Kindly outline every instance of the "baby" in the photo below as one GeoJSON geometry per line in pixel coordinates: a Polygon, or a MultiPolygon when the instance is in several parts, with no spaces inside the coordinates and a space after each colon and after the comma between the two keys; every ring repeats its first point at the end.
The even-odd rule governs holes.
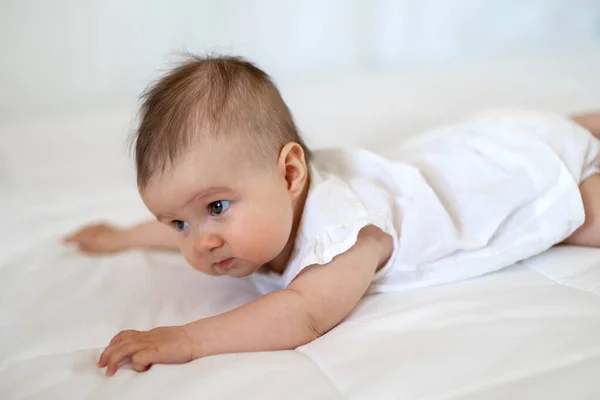
{"type": "Polygon", "coordinates": [[[249,62],[237,57],[194,58],[171,71],[144,93],[140,122],[134,139],[138,189],[145,204],[158,220],[122,230],[106,225],[88,226],[64,240],[89,253],[110,253],[132,248],[178,249],[193,268],[210,275],[250,276],[265,295],[232,311],[179,326],[160,327],[144,332],[129,330],[116,334],[97,362],[112,377],[123,360],[130,360],[135,371],[145,371],[154,363],[174,364],[222,353],[292,349],[315,340],[345,319],[365,294],[412,289],[466,279],[494,271],[540,253],[559,243],[600,246],[600,146],[600,114],[568,118],[548,113],[521,111],[495,111],[426,133],[401,145],[389,147],[387,158],[363,150],[349,149],[309,150],[300,137],[291,114],[268,75],[249,62]]]}

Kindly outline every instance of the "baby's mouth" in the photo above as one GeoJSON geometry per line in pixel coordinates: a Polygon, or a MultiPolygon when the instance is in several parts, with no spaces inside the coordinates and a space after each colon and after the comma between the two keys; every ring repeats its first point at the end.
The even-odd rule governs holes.
{"type": "Polygon", "coordinates": [[[229,270],[232,266],[235,259],[233,258],[228,258],[215,263],[215,266],[222,270],[229,270]]]}

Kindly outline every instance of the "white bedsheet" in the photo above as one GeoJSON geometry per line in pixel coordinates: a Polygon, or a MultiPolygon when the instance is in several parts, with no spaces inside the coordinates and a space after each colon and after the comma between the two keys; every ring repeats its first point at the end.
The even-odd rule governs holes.
{"type": "MultiPolygon", "coordinates": [[[[198,399],[229,398],[366,399],[391,398],[414,399],[504,399],[509,398],[600,399],[600,250],[561,246],[533,259],[491,275],[460,283],[395,294],[368,296],[344,323],[314,342],[293,351],[223,355],[201,359],[179,366],[156,366],[142,375],[125,368],[109,379],[94,365],[101,351],[115,333],[125,328],[148,329],[158,325],[179,324],[231,309],[258,295],[252,285],[244,280],[206,277],[188,267],[178,255],[134,251],[109,257],[86,257],[57,243],[59,236],[91,218],[126,224],[148,215],[137,196],[123,145],[131,115],[130,105],[49,115],[39,113],[5,119],[0,126],[0,320],[0,399],[70,399],[143,398],[198,399]]],[[[457,69],[450,75],[426,71],[383,77],[362,77],[298,88],[285,84],[283,89],[309,142],[319,146],[342,142],[376,147],[400,133],[410,134],[465,113],[502,105],[537,107],[563,112],[600,107],[600,49],[592,49],[578,58],[562,56],[519,60],[479,66],[472,70],[457,69]]]]}

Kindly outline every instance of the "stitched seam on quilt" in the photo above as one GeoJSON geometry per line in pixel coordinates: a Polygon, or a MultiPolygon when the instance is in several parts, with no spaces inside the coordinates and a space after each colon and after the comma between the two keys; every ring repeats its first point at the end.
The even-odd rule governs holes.
{"type": "Polygon", "coordinates": [[[476,394],[511,382],[515,382],[549,372],[561,369],[578,363],[600,358],[600,349],[591,355],[568,357],[561,362],[548,366],[519,374],[510,375],[502,379],[492,380],[484,384],[478,385],[455,391],[451,393],[438,398],[437,400],[451,399],[460,398],[466,395],[471,396],[476,395],[476,394]]]}
{"type": "Polygon", "coordinates": [[[335,390],[339,393],[340,397],[340,399],[348,399],[348,398],[333,380],[313,358],[304,352],[299,348],[295,349],[295,351],[300,354],[301,354],[312,363],[315,367],[327,380],[335,390]]]}
{"type": "Polygon", "coordinates": [[[586,289],[575,286],[566,282],[555,279],[551,277],[532,268],[526,267],[528,270],[537,274],[551,282],[557,285],[580,292],[589,294],[597,298],[600,298],[600,293],[593,292],[600,287],[600,284],[594,286],[590,289],[586,289]]]}

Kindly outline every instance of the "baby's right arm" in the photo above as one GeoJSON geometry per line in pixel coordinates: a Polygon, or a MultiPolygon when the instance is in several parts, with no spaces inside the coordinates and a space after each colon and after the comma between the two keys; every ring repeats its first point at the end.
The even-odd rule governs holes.
{"type": "Polygon", "coordinates": [[[123,229],[105,224],[99,224],[89,225],[70,235],[64,238],[62,242],[75,244],[82,252],[95,254],[112,253],[116,253],[131,248],[137,248],[158,249],[178,251],[179,249],[178,243],[179,239],[176,231],[169,227],[157,221],[149,221],[134,226],[130,228],[123,229]]]}

